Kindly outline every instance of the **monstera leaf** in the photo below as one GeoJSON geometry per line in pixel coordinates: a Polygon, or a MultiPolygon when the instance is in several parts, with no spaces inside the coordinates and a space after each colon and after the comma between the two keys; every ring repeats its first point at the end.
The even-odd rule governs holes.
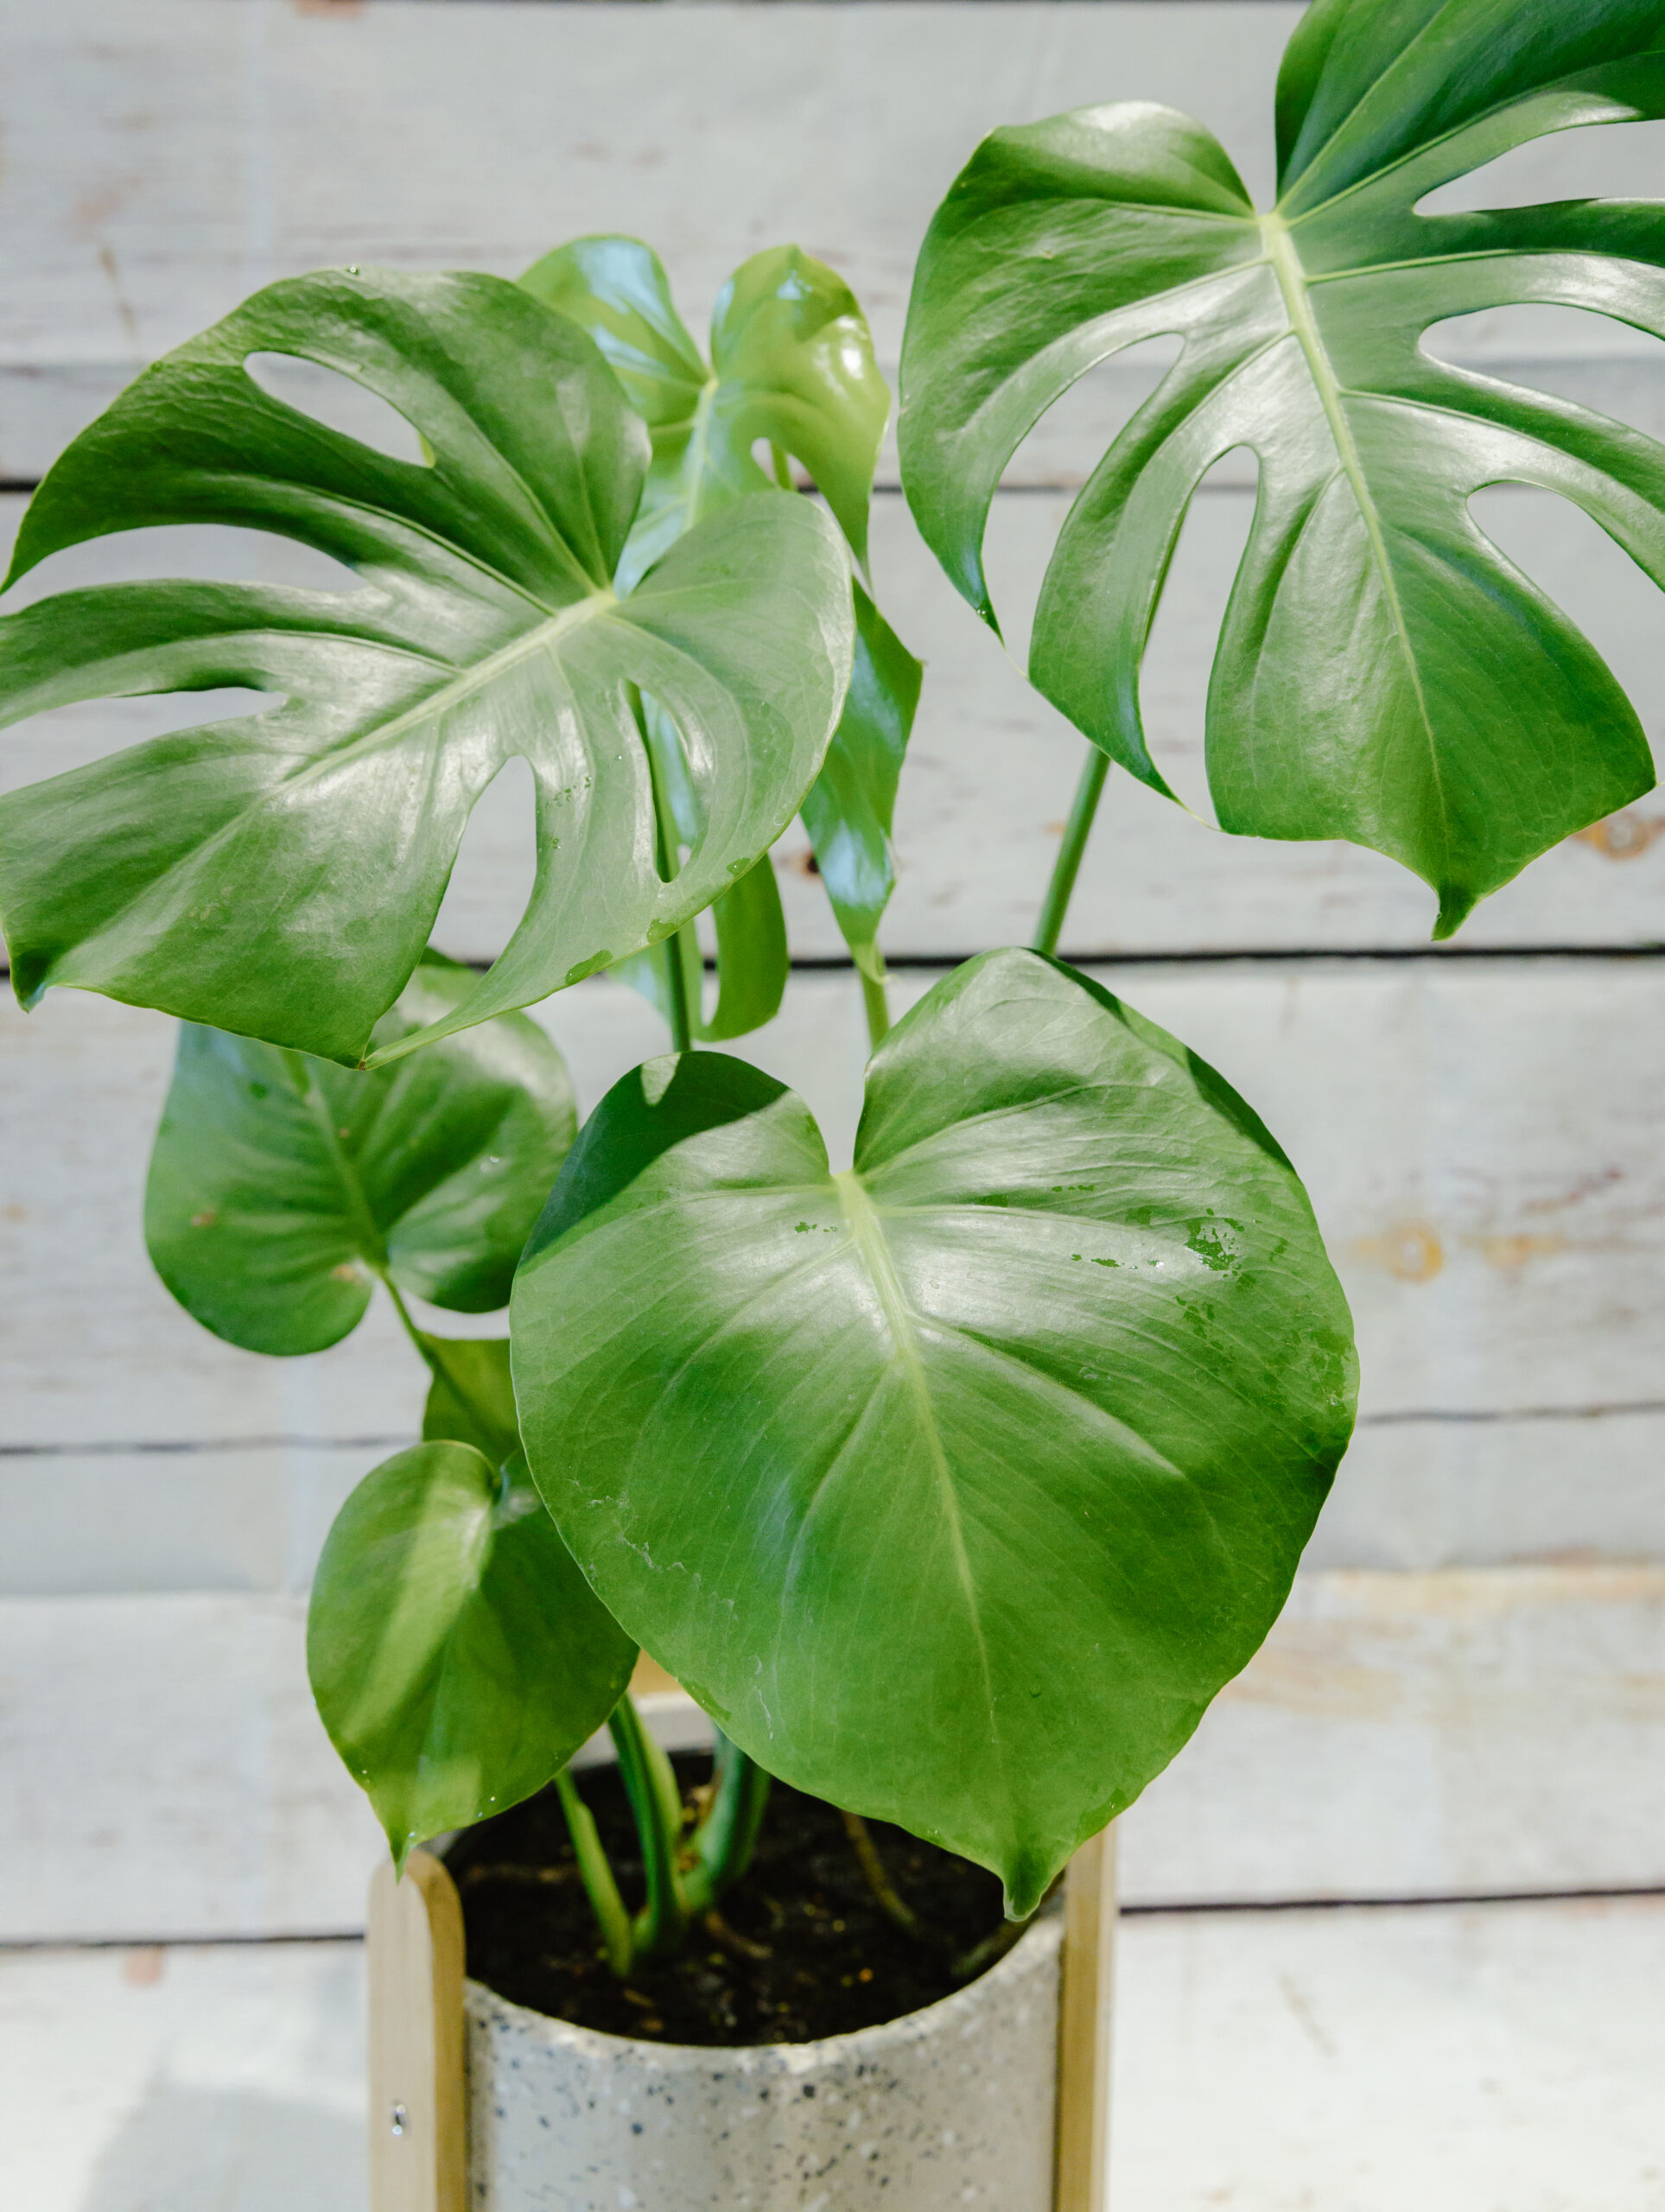
{"type": "Polygon", "coordinates": [[[344,1764],[370,1796],[398,1864],[424,1839],[502,1810],[543,1788],[609,1714],[626,1689],[637,1652],[581,1577],[517,1457],[500,1477],[490,1460],[465,1442],[425,1442],[384,1462],[357,1487],[331,1529],[314,1583],[308,1626],[308,1670],[319,1713],[344,1764]]]}
{"type": "Polygon", "coordinates": [[[1146,337],[1180,334],[1179,361],[1105,454],[1064,524],[1046,575],[1032,638],[1031,677],[1098,747],[1159,791],[1136,700],[1140,664],[1183,515],[1209,465],[1238,445],[1259,456],[1260,497],[1215,660],[1206,721],[1209,785],[1225,830],[1279,838],[1345,837],[1394,856],[1437,889],[1439,937],[1542,850],[1649,789],[1653,768],[1636,714],[1590,644],[1477,526],[1468,503],[1484,486],[1513,481],[1554,489],[1589,512],[1656,582],[1665,582],[1665,448],[1586,409],[1436,361],[1420,341],[1442,319],[1515,302],[1589,308],[1665,336],[1665,205],[1582,201],[1478,213],[1420,214],[1424,195],[1543,131],[1665,115],[1665,21],[1654,0],[1316,0],[1295,29],[1279,77],[1277,206],[1257,213],[1222,147],[1195,121],[1151,104],[1093,106],[986,139],[936,214],[919,261],[904,354],[903,476],[921,529],[963,595],[993,620],[980,545],[995,481],[1029,427],[1091,365],[1146,337]]]}
{"type": "Polygon", "coordinates": [[[544,995],[677,928],[753,864],[790,820],[819,767],[848,681],[851,621],[845,559],[829,521],[807,501],[779,494],[709,518],[622,601],[611,585],[648,467],[647,435],[590,340],[517,286],[486,276],[345,273],[281,282],[144,373],[54,466],[25,516],[12,578],[60,548],[117,529],[193,521],[261,527],[297,537],[359,570],[365,588],[344,594],[185,582],[136,583],[59,594],[0,624],[0,720],[99,695],[248,685],[283,696],[270,710],[156,740],[0,801],[0,895],[19,996],[32,1005],[50,983],[71,983],[353,1065],[421,957],[473,804],[509,757],[526,758],[537,785],[537,862],[529,907],[494,967],[435,1025],[381,1046],[382,1059],[544,995]],[[245,367],[258,351],[300,357],[352,376],[402,412],[426,440],[432,465],[388,458],[269,397],[245,367]],[[640,686],[672,720],[701,807],[700,839],[668,878],[659,866],[652,778],[631,702],[640,686]]]}
{"type": "Polygon", "coordinates": [[[600,1599],[770,1773],[863,1813],[895,1821],[1001,1872],[1014,1913],[1029,1912],[1071,1849],[1128,1803],[1188,1738],[1210,1699],[1251,1656],[1276,1616],[1350,1429],[1355,1373],[1349,1317],[1293,1170],[1249,1108],[1186,1049],[1079,976],[1029,952],[974,960],[934,988],[874,1056],[853,1170],[836,1176],[802,1102],[755,1069],[714,1052],[653,1060],[615,1086],[584,1128],[524,1258],[512,1296],[512,1357],[522,1433],[536,1480],[600,1599]]]}
{"type": "MultiPolygon", "coordinates": [[[[582,238],[540,260],[520,282],[593,335],[651,430],[653,457],[641,511],[620,569],[620,580],[643,574],[702,514],[772,486],[752,448],[768,439],[782,479],[788,454],[807,467],[864,564],[871,481],[890,402],[857,302],[837,274],[792,246],[770,249],[747,261],[723,289],[713,317],[709,367],[676,312],[664,267],[648,246],[626,237],[582,238]]],[[[894,880],[890,835],[896,788],[920,690],[921,670],[857,582],[854,672],[838,728],[802,812],[836,918],[860,965],[876,979],[883,971],[875,935],[894,880]]],[[[785,931],[760,911],[774,885],[752,884],[743,915],[715,911],[721,995],[705,1036],[735,1037],[775,1012],[786,973],[785,931]]],[[[630,979],[658,1001],[664,988],[658,970],[638,963],[630,979]]]]}
{"type": "Polygon", "coordinates": [[[870,334],[854,295],[833,270],[792,246],[772,248],[750,258],[724,285],[713,315],[709,367],[676,312],[664,267],[647,245],[625,236],[581,238],[538,261],[519,281],[526,289],[591,334],[651,434],[653,459],[630,549],[619,569],[621,588],[636,580],[699,519],[726,505],[777,486],[753,454],[759,441],[799,459],[815,480],[860,560],[865,561],[869,485],[889,409],[889,393],[874,363],[870,334]]]}
{"type": "MultiPolygon", "coordinates": [[[[146,1194],[145,1231],[151,1258],[170,1292],[202,1325],[245,1349],[274,1354],[308,1353],[338,1341],[358,1324],[383,1273],[404,1291],[453,1310],[478,1313],[505,1304],[518,1257],[577,1129],[573,1095],[563,1062],[544,1033],[527,1016],[512,1014],[372,1073],[357,1073],[275,1046],[193,1025],[182,1028],[175,1071],[154,1149],[146,1194]]],[[[375,1035],[378,1045],[437,1027],[475,982],[469,971],[429,954],[375,1035]]]]}

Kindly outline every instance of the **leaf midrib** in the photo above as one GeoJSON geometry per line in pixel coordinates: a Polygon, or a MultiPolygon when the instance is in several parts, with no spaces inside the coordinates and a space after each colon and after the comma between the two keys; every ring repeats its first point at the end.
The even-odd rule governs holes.
{"type": "Polygon", "coordinates": [[[1343,404],[1343,389],[1306,296],[1306,276],[1286,219],[1274,210],[1259,218],[1269,263],[1278,283],[1292,332],[1301,349],[1343,472],[1354,495],[1392,622],[1427,745],[1431,773],[1437,790],[1441,782],[1438,747],[1418,661],[1392,567],[1381,518],[1343,404]]]}
{"type": "Polygon", "coordinates": [[[856,1251],[877,1293],[887,1329],[931,1462],[942,1511],[978,1656],[996,1754],[1000,1747],[993,1670],[981,1617],[980,1603],[966,1546],[960,1503],[939,1429],[918,1341],[917,1320],[905,1297],[876,1209],[857,1172],[853,1169],[836,1174],[832,1179],[856,1251]]]}

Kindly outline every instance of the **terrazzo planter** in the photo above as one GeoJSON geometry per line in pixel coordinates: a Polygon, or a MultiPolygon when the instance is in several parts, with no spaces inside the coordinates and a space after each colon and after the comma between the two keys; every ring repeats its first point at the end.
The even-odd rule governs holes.
{"type": "MultiPolygon", "coordinates": [[[[931,2007],[868,2029],[807,2044],[712,2050],[607,2036],[513,2005],[464,1974],[461,1909],[442,1859],[447,1840],[413,1855],[401,1882],[385,1864],[372,1880],[369,1921],[371,2212],[937,2212],[978,2204],[1003,2212],[1103,2212],[1107,2163],[1110,1995],[1115,1918],[1113,1831],[1105,1831],[1071,1862],[1063,1908],[1045,1913],[991,1971],[931,2007]]],[[[709,1724],[683,1694],[639,1696],[645,1719],[668,1750],[709,1742],[709,1724]]],[[[583,1765],[609,1758],[605,1738],[579,1754],[583,1765]]]]}
{"type": "Polygon", "coordinates": [[[1062,1916],[1044,1918],[988,1974],[927,2009],[881,2025],[807,2044],[722,2050],[669,2045],[601,2035],[511,2004],[475,1982],[467,1983],[469,2192],[473,2212],[847,2212],[883,2205],[901,2212],[944,2212],[973,2204],[1010,2212],[1052,2212],[1054,2184],[1062,1916]]]}

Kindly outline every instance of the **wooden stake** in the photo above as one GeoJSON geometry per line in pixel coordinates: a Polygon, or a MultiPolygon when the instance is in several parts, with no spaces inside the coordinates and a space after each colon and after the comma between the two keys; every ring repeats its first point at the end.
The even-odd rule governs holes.
{"type": "Polygon", "coordinates": [[[419,1850],[408,1859],[403,1879],[396,1879],[391,1861],[384,1861],[372,1881],[368,1927],[370,2062],[370,2170],[372,2212],[466,2212],[466,2177],[463,1995],[464,1945],[460,1902],[454,1883],[441,1860],[419,1850]]]}
{"type": "Polygon", "coordinates": [[[1105,2212],[1108,2188],[1114,1947],[1117,1913],[1115,1886],[1115,1840],[1113,1824],[1079,1849],[1067,1869],[1060,2026],[1056,2212],[1105,2212]]]}

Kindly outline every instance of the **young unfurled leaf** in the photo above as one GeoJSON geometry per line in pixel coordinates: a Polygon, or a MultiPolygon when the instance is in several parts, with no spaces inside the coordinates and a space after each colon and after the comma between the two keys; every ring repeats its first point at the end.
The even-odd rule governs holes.
{"type": "MultiPolygon", "coordinates": [[[[359,1073],[255,1040],[188,1025],[181,1029],[175,1071],[151,1159],[144,1226],[151,1258],[170,1292],[207,1328],[247,1350],[284,1355],[318,1351],[356,1326],[383,1269],[403,1291],[455,1311],[479,1313],[504,1305],[520,1250],[577,1129],[575,1102],[563,1061],[543,1032],[524,1014],[511,1014],[469,1029],[375,1072],[359,1073]]],[[[429,953],[375,1035],[389,1042],[442,1020],[475,982],[469,971],[429,953]]]]}
{"type": "Polygon", "coordinates": [[[1031,678],[1107,754],[1160,791],[1137,701],[1141,664],[1183,518],[1210,465],[1236,446],[1253,448],[1261,471],[1254,523],[1220,638],[1207,708],[1208,781],[1223,828],[1268,838],[1347,838],[1401,861],[1438,891],[1439,937],[1541,852],[1649,789],[1654,772],[1636,715],[1590,643],[1478,527],[1469,503],[1486,486],[1513,481],[1555,490],[1591,514],[1655,582],[1665,583],[1665,447],[1586,408],[1438,361],[1421,341],[1441,320],[1517,302],[1583,307],[1665,336],[1665,204],[1583,201],[1458,214],[1417,212],[1431,192],[1547,130],[1665,116],[1665,30],[1652,0],[1316,0],[1294,30],[1278,83],[1279,200],[1258,213],[1220,144],[1192,118],[1142,101],[1085,108],[985,139],[933,219],[918,264],[903,359],[903,476],[919,527],[961,593],[992,620],[981,541],[1000,473],[1037,419],[1094,364],[1147,337],[1181,335],[1181,358],[1106,454],[1064,524],[1045,580],[1030,645],[1031,678]]]}
{"type": "MultiPolygon", "coordinates": [[[[773,486],[751,449],[760,438],[803,462],[833,509],[857,557],[865,563],[870,484],[890,402],[858,304],[839,276],[793,246],[771,249],[746,263],[726,287],[714,317],[710,368],[677,314],[663,265],[646,245],[625,237],[581,238],[539,261],[520,281],[593,335],[650,429],[654,454],[641,512],[619,573],[640,575],[702,513],[773,486]]],[[[884,973],[875,936],[894,880],[890,838],[896,788],[919,693],[922,671],[859,582],[855,583],[855,665],[838,728],[801,810],[836,920],[859,964],[876,979],[884,973]]],[[[762,916],[766,893],[753,883],[743,912],[724,913],[739,892],[716,904],[720,1006],[702,1036],[735,1038],[773,1014],[785,979],[785,935],[762,916]]],[[[660,964],[634,962],[626,978],[658,1003],[665,988],[660,964]]]]}
{"type": "Polygon", "coordinates": [[[835,1177],[806,1108],[760,1071],[711,1052],[652,1061],[613,1088],[575,1145],[516,1278],[512,1322],[522,1435],[542,1493],[600,1597],[750,1755],[794,1785],[912,1828],[1001,1872],[1014,1912],[1026,1913],[1075,1847],[1132,1801],[1187,1739],[1212,1695],[1246,1663],[1274,1620],[1350,1429],[1355,1376],[1350,1319],[1299,1181],[1276,1143],[1220,1077],[1172,1039],[1084,978],[1033,954],[1003,951],[971,962],[937,985],[874,1055],[853,1170],[835,1177]]]}
{"type": "Polygon", "coordinates": [[[611,1713],[626,1687],[637,1650],[588,1588],[527,1478],[520,1458],[503,1475],[473,1446],[442,1441],[423,1443],[383,1463],[356,1488],[330,1530],[314,1586],[308,1624],[308,1666],[319,1712],[341,1759],[371,1798],[398,1865],[425,1838],[502,1810],[543,1788],[611,1713]]]}
{"type": "Polygon", "coordinates": [[[212,521],[297,537],[360,572],[365,588],[343,593],[177,582],[131,583],[60,594],[0,622],[0,721],[95,696],[249,685],[282,696],[264,712],[156,739],[0,800],[0,897],[18,995],[31,1005],[51,983],[73,984],[353,1065],[421,957],[473,803],[511,756],[528,760],[537,790],[537,875],[527,911],[494,966],[430,1029],[382,1046],[381,1058],[542,997],[664,936],[711,903],[779,836],[821,765],[848,679],[851,623],[845,556],[828,518],[782,493],[709,518],[622,601],[612,587],[649,462],[646,433],[591,340],[515,285],[484,276],[337,272],[280,282],[149,370],[60,458],[24,518],[12,578],[66,545],[137,525],[212,521]],[[257,352],[294,355],[351,376],[397,409],[426,440],[432,464],[391,459],[270,397],[245,366],[257,352]],[[648,690],[683,728],[702,816],[699,840],[669,880],[658,870],[651,779],[629,698],[648,690]]]}
{"type": "Polygon", "coordinates": [[[870,334],[855,296],[836,273],[794,246],[768,248],[746,262],[723,288],[713,315],[709,366],[676,312],[664,267],[646,245],[625,236],[581,238],[543,257],[519,279],[524,288],[587,330],[601,349],[652,437],[652,461],[630,548],[620,567],[620,588],[627,588],[698,519],[737,499],[779,487],[753,453],[759,441],[800,460],[823,493],[859,559],[865,561],[869,486],[889,410],[889,392],[874,362],[870,334]]]}

